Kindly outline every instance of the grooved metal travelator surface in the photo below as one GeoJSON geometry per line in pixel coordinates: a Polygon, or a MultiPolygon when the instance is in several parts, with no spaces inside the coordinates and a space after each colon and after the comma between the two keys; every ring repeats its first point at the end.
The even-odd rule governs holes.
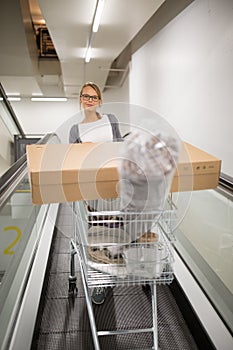
{"type": "MultiPolygon", "coordinates": [[[[93,350],[96,345],[93,341],[87,308],[85,289],[78,260],[75,255],[75,266],[77,279],[76,284],[79,291],[71,297],[68,292],[68,279],[70,275],[70,242],[74,235],[73,226],[73,209],[71,203],[61,205],[51,253],[51,258],[45,283],[32,344],[32,349],[71,349],[93,350]]],[[[128,334],[127,329],[153,329],[153,318],[151,306],[152,299],[150,289],[143,283],[139,282],[128,285],[119,283],[112,287],[107,287],[107,298],[103,305],[92,305],[97,330],[126,330],[117,334],[113,333],[107,336],[99,336],[99,344],[101,349],[148,349],[154,346],[153,332],[148,331],[144,333],[137,332],[128,334]]],[[[157,320],[159,349],[174,350],[196,350],[197,346],[170,291],[169,286],[165,284],[156,285],[157,293],[157,320]]]]}

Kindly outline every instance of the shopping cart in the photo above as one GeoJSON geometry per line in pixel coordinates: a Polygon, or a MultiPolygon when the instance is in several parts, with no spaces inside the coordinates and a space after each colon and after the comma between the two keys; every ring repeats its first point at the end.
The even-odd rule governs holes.
{"type": "Polygon", "coordinates": [[[175,220],[175,208],[169,196],[165,210],[161,211],[123,212],[119,210],[120,198],[111,200],[82,201],[73,203],[73,212],[75,232],[74,237],[71,241],[71,269],[69,289],[70,293],[74,293],[76,289],[76,282],[74,262],[74,254],[78,254],[87,307],[95,350],[100,349],[99,336],[134,333],[153,332],[153,349],[158,350],[157,307],[156,284],[170,284],[173,279],[173,266],[172,243],[174,238],[172,234],[173,220],[175,220]],[[134,286],[132,285],[145,285],[151,287],[151,296],[153,324],[152,328],[124,330],[97,330],[91,299],[91,289],[97,287],[134,286]]]}

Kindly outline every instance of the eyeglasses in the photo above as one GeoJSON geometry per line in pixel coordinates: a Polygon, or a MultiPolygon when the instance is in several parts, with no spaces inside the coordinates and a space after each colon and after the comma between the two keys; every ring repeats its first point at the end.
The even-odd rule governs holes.
{"type": "Polygon", "coordinates": [[[99,99],[100,98],[96,95],[90,96],[92,95],[87,94],[83,94],[79,96],[82,97],[85,101],[89,101],[91,99],[95,102],[97,102],[99,99]]]}

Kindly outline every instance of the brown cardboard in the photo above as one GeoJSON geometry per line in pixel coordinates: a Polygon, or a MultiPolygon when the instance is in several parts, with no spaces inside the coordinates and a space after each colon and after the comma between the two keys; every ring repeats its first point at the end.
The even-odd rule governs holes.
{"type": "Polygon", "coordinates": [[[116,161],[119,148],[119,143],[84,143],[82,144],[65,144],[33,145],[27,146],[27,152],[28,164],[30,175],[32,194],[32,201],[36,204],[58,202],[69,202],[84,199],[113,198],[118,196],[116,188],[118,181],[118,175],[116,161]]]}
{"type": "MultiPolygon", "coordinates": [[[[37,204],[59,202],[70,202],[84,199],[113,198],[118,196],[117,189],[118,178],[117,163],[121,143],[84,143],[82,144],[69,144],[27,145],[27,151],[28,165],[30,176],[33,203],[37,204]]],[[[191,145],[184,142],[179,162],[173,180],[171,188],[171,192],[209,189],[217,187],[219,177],[221,161],[205,152],[191,145]]]]}
{"type": "Polygon", "coordinates": [[[219,179],[221,164],[221,160],[220,160],[204,151],[190,144],[183,142],[182,149],[177,169],[174,175],[173,180],[170,191],[174,192],[193,191],[198,190],[213,189],[217,187],[219,179]]]}

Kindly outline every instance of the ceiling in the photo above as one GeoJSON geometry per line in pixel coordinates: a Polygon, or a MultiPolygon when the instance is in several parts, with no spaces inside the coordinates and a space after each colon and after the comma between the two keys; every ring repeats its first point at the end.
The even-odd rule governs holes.
{"type": "Polygon", "coordinates": [[[0,80],[7,94],[12,95],[17,92],[26,98],[32,95],[76,97],[82,84],[87,81],[95,81],[102,89],[118,87],[122,82],[122,76],[127,73],[127,65],[115,68],[113,64],[116,59],[139,32],[165,0],[106,0],[101,19],[99,30],[94,36],[92,42],[92,56],[89,63],[85,63],[84,59],[88,43],[90,39],[92,23],[97,1],[93,0],[10,0],[1,0],[0,29],[1,48],[0,55],[0,80]],[[48,29],[59,59],[39,59],[31,20],[38,25],[43,19],[48,29]]]}

